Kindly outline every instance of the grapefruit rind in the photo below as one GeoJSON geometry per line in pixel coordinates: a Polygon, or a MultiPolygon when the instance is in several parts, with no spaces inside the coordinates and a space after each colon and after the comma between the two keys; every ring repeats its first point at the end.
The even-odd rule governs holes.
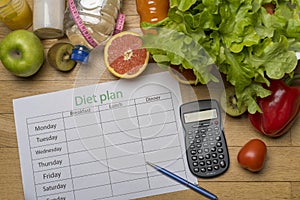
{"type": "MultiPolygon", "coordinates": [[[[126,35],[132,35],[130,36],[140,37],[140,35],[138,33],[126,31],[123,31],[111,37],[107,42],[104,49],[104,61],[107,69],[115,76],[121,78],[129,79],[134,78],[140,75],[146,68],[148,64],[150,55],[148,51],[146,49],[145,54],[146,52],[145,58],[143,64],[139,66],[139,69],[135,70],[130,70],[123,74],[118,73],[111,65],[109,61],[109,53],[110,47],[112,44],[116,39],[126,35]],[[133,73],[131,72],[134,71],[133,73]]],[[[143,49],[140,45],[139,49],[131,49],[134,50],[143,50],[143,49]]],[[[125,54],[129,52],[124,52],[124,59],[126,56],[125,54]]]]}

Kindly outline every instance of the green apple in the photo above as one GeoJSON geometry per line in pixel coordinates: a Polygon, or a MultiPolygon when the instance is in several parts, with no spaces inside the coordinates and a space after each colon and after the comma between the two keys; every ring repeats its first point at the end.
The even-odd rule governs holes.
{"type": "Polygon", "coordinates": [[[44,60],[44,50],[43,45],[41,41],[34,33],[27,30],[19,29],[21,30],[16,30],[9,33],[4,38],[0,43],[0,59],[5,68],[13,74],[17,76],[23,77],[27,77],[31,76],[37,72],[43,64],[44,60]]]}

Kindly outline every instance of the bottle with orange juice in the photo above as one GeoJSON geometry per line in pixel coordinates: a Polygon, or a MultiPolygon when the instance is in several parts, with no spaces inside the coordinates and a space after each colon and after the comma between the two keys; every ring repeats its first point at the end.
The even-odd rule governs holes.
{"type": "Polygon", "coordinates": [[[6,26],[12,30],[22,29],[26,29],[30,27],[32,25],[33,17],[32,11],[27,1],[25,0],[1,0],[0,3],[0,21],[4,23],[6,26]]]}
{"type": "Polygon", "coordinates": [[[136,0],[136,5],[137,11],[139,14],[142,22],[156,23],[167,17],[168,13],[169,5],[169,0],[136,0]]]}
{"type": "MultiPolygon", "coordinates": [[[[154,24],[162,20],[168,16],[169,4],[169,0],[136,0],[136,8],[138,13],[140,17],[140,22],[147,22],[153,24],[154,24]]],[[[155,33],[155,31],[145,30],[141,30],[145,33],[155,33]]]]}

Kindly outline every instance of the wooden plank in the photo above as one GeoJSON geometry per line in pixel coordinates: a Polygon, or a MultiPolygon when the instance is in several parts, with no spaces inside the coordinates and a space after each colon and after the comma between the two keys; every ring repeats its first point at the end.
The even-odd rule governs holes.
{"type": "Polygon", "coordinates": [[[16,148],[18,147],[17,142],[17,138],[16,134],[15,129],[14,119],[12,114],[0,114],[0,148],[12,148],[12,147],[16,148]]]}
{"type": "Polygon", "coordinates": [[[52,81],[51,83],[47,81],[25,81],[27,80],[21,81],[6,81],[1,83],[0,86],[0,93],[2,104],[0,108],[0,113],[13,113],[12,103],[12,99],[28,96],[40,94],[48,92],[58,91],[59,90],[68,89],[73,87],[74,83],[69,81],[52,81]],[[51,87],[48,86],[51,85],[51,87]]]}
{"type": "Polygon", "coordinates": [[[297,121],[295,123],[291,129],[291,135],[292,145],[295,146],[300,146],[300,116],[299,116],[297,121]]]}
{"type": "MultiPolygon", "coordinates": [[[[261,199],[266,200],[276,200],[291,199],[291,187],[290,183],[286,182],[275,182],[271,183],[267,182],[268,183],[256,182],[244,182],[240,183],[234,182],[229,184],[225,182],[215,182],[213,183],[199,183],[199,185],[203,187],[209,191],[215,194],[221,200],[231,200],[235,199],[252,200],[256,199],[257,200],[261,199]]],[[[141,199],[145,200],[159,200],[182,199],[195,199],[204,200],[208,198],[206,198],[190,190],[178,192],[161,195],[144,198],[141,199]]]]}
{"type": "Polygon", "coordinates": [[[20,199],[24,199],[22,184],[22,181],[20,167],[18,149],[16,148],[0,148],[0,189],[1,199],[10,200],[20,199]]]}
{"type": "Polygon", "coordinates": [[[250,122],[247,116],[248,115],[242,115],[244,116],[238,118],[234,118],[227,116],[225,118],[224,127],[225,125],[224,130],[227,138],[227,142],[229,146],[242,146],[247,143],[250,139],[256,138],[260,139],[265,142],[267,146],[290,146],[292,142],[291,141],[291,131],[287,132],[286,134],[279,138],[273,138],[269,137],[257,132],[253,127],[250,122]]]}
{"type": "Polygon", "coordinates": [[[300,198],[300,182],[294,182],[290,185],[292,185],[292,198],[290,199],[295,200],[299,200],[300,198]]]}

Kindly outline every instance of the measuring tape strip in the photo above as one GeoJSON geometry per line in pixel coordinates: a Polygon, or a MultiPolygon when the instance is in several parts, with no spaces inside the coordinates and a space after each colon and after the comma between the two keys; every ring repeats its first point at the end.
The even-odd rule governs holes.
{"type": "Polygon", "coordinates": [[[113,35],[114,35],[122,31],[124,27],[125,19],[125,14],[119,13],[116,24],[115,29],[113,35]]]}
{"type": "Polygon", "coordinates": [[[76,6],[74,2],[74,0],[68,0],[69,8],[71,12],[72,16],[80,31],[83,36],[90,45],[95,48],[98,44],[96,42],[92,37],[84,24],[77,10],[76,6]]]}

